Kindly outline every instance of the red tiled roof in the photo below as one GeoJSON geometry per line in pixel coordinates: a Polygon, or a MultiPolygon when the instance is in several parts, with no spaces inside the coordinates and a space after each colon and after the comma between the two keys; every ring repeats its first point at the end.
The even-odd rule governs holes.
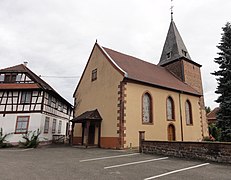
{"type": "Polygon", "coordinates": [[[201,95],[194,89],[192,87],[181,81],[177,78],[171,73],[163,67],[152,64],[139,59],[110,49],[103,47],[101,47],[107,54],[121,69],[127,73],[127,78],[145,83],[147,83],[164,88],[172,89],[173,90],[180,91],[196,95],[201,95]]]}
{"type": "Polygon", "coordinates": [[[26,83],[20,84],[9,84],[1,83],[0,85],[0,89],[36,89],[41,88],[36,84],[24,84],[26,83]]]}
{"type": "Polygon", "coordinates": [[[218,107],[214,108],[213,110],[207,114],[207,118],[208,120],[213,119],[211,120],[216,119],[216,115],[220,108],[218,107]]]}

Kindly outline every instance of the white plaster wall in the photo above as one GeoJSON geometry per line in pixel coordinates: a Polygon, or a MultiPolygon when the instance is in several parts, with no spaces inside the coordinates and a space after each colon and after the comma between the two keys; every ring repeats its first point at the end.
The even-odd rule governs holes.
{"type": "Polygon", "coordinates": [[[45,141],[52,140],[52,134],[53,136],[52,129],[53,119],[56,119],[56,133],[54,134],[65,135],[66,133],[66,123],[69,121],[66,119],[62,119],[54,116],[42,114],[40,113],[21,113],[19,114],[6,114],[4,118],[2,114],[0,116],[0,128],[4,129],[3,130],[3,134],[12,133],[11,135],[7,136],[6,140],[14,144],[18,143],[19,141],[23,141],[22,134],[14,134],[16,125],[17,117],[18,116],[30,116],[29,120],[28,131],[35,131],[39,128],[41,132],[40,137],[40,141],[45,141]],[[49,126],[49,130],[48,133],[44,133],[45,118],[48,117],[50,118],[49,126]],[[58,133],[58,129],[59,121],[62,121],[61,133],[58,133]]]}
{"type": "Polygon", "coordinates": [[[12,143],[18,143],[19,141],[23,141],[22,134],[14,134],[16,125],[17,117],[18,116],[30,116],[29,120],[28,131],[33,131],[38,129],[39,127],[40,129],[41,119],[42,114],[40,113],[21,113],[19,114],[6,114],[4,118],[2,114],[0,116],[0,128],[4,129],[3,130],[3,134],[9,133],[13,133],[11,135],[7,136],[6,140],[12,143]]]}
{"type": "Polygon", "coordinates": [[[43,114],[41,118],[42,118],[41,121],[40,129],[41,131],[40,139],[43,140],[52,140],[52,135],[66,135],[66,124],[68,121],[69,120],[58,117],[50,115],[43,114]],[[48,133],[44,133],[45,121],[46,117],[49,117],[49,128],[48,133]],[[53,119],[54,119],[56,119],[56,131],[57,132],[53,133],[52,132],[53,119]],[[58,133],[59,120],[60,121],[62,121],[61,132],[62,133],[58,133]]]}

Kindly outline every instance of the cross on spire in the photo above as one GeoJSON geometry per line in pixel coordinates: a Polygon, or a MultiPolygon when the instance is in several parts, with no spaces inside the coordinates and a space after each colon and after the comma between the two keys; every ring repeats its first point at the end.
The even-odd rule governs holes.
{"type": "Polygon", "coordinates": [[[173,8],[174,8],[173,4],[173,0],[171,0],[171,9],[170,7],[171,11],[171,21],[173,21],[173,8]]]}

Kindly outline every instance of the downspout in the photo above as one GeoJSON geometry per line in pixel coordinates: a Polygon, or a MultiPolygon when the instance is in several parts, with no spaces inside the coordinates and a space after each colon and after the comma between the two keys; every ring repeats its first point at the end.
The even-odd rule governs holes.
{"type": "Polygon", "coordinates": [[[119,135],[120,143],[119,141],[120,146],[120,149],[123,149],[124,147],[124,80],[120,82],[120,115],[119,130],[119,135]]]}
{"type": "Polygon", "coordinates": [[[181,141],[185,140],[184,139],[183,136],[183,126],[182,117],[182,113],[181,100],[181,94],[183,94],[182,90],[179,94],[179,102],[180,114],[180,118],[181,132],[181,141]]]}

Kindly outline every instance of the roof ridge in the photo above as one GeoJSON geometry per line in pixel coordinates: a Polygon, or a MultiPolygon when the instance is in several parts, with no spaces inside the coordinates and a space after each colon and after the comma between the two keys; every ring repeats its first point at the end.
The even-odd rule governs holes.
{"type": "Polygon", "coordinates": [[[23,69],[25,65],[23,64],[19,64],[17,65],[16,65],[8,67],[1,69],[0,70],[0,71],[9,70],[13,68],[19,67],[23,67],[23,69]]]}

